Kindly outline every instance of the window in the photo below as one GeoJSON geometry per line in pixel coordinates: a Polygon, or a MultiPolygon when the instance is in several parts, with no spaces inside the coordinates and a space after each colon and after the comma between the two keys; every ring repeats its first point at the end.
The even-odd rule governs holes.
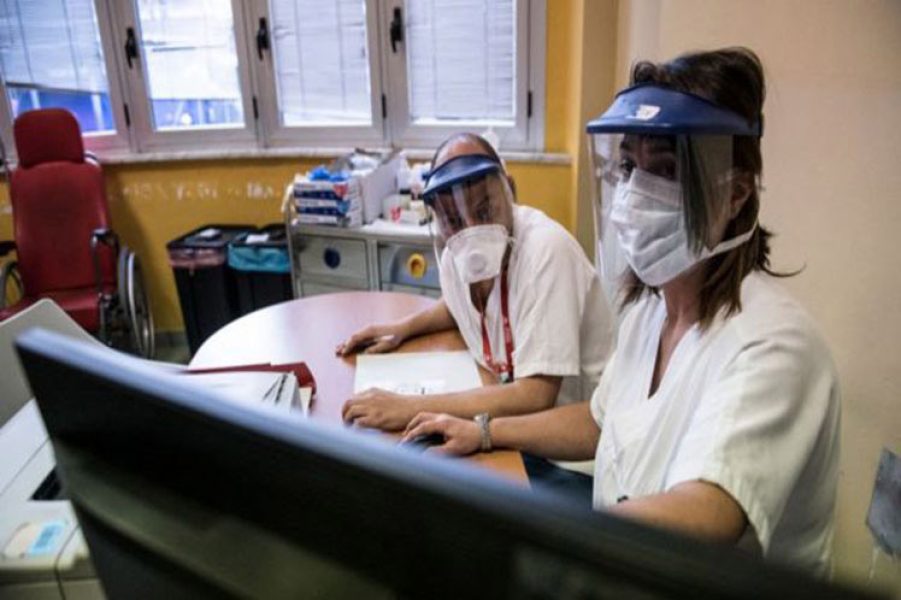
{"type": "Polygon", "coordinates": [[[515,4],[513,0],[501,0],[494,2],[471,0],[454,3],[435,3],[407,0],[406,4],[407,72],[410,118],[413,123],[494,122],[500,125],[512,125],[515,117],[515,4]]]}
{"type": "Polygon", "coordinates": [[[542,98],[544,38],[543,3],[526,0],[457,0],[442,2],[430,0],[391,0],[385,20],[392,24],[394,32],[386,52],[391,81],[391,137],[403,146],[431,146],[455,131],[493,129],[500,139],[503,149],[540,149],[543,140],[540,119],[534,119],[534,101],[542,98]]]}
{"type": "Polygon", "coordinates": [[[117,141],[117,113],[112,102],[107,67],[97,14],[92,0],[49,0],[42,2],[23,0],[3,0],[0,4],[0,69],[4,99],[8,103],[0,114],[8,113],[11,120],[27,110],[52,107],[68,109],[76,116],[90,146],[109,146],[117,141]]]}
{"type": "Polygon", "coordinates": [[[253,121],[252,94],[243,37],[239,37],[241,12],[241,0],[136,0],[122,3],[123,11],[118,17],[124,60],[133,100],[130,104],[140,147],[147,149],[177,147],[208,147],[212,142],[251,145],[256,134],[253,121]]]}
{"type": "Polygon", "coordinates": [[[0,0],[0,126],[8,143],[11,120],[28,109],[53,106],[66,107],[76,115],[90,145],[110,139],[139,152],[170,148],[226,148],[284,146],[377,146],[432,147],[452,131],[493,129],[506,150],[541,150],[543,128],[544,0],[0,0]]]}
{"type": "Polygon", "coordinates": [[[143,56],[153,125],[156,130],[179,128],[208,128],[244,126],[244,118],[238,74],[238,65],[233,22],[229,0],[208,0],[170,3],[165,0],[140,0],[137,5],[140,29],[139,54],[143,56]]]}
{"type": "Polygon", "coordinates": [[[280,116],[283,125],[326,124],[370,124],[372,119],[370,103],[370,74],[367,44],[366,17],[366,3],[361,0],[337,0],[330,4],[307,0],[277,0],[271,6],[274,43],[273,49],[280,116]]]}
{"type": "Polygon", "coordinates": [[[260,81],[260,94],[264,143],[272,146],[321,145],[381,145],[385,143],[381,99],[381,80],[379,66],[377,4],[376,0],[333,0],[327,3],[320,0],[272,0],[258,2],[258,10],[250,17],[257,28],[255,55],[260,81]],[[260,46],[261,32],[271,37],[268,50],[260,46]]]}

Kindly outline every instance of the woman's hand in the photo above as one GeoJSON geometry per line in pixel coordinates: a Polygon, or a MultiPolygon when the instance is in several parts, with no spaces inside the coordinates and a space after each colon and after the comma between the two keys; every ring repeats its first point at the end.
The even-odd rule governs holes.
{"type": "Polygon", "coordinates": [[[397,348],[409,335],[405,321],[399,321],[394,323],[370,325],[354,333],[346,342],[339,344],[336,348],[336,355],[345,356],[356,350],[361,350],[365,353],[380,353],[389,352],[397,348]]]}
{"type": "Polygon", "coordinates": [[[375,388],[354,395],[351,399],[346,401],[342,409],[342,418],[346,423],[364,427],[375,428],[387,431],[394,431],[403,429],[420,410],[417,401],[417,397],[398,394],[375,388]]]}
{"type": "Polygon", "coordinates": [[[444,443],[429,449],[453,455],[465,455],[474,453],[481,448],[481,433],[479,425],[472,420],[459,418],[444,414],[427,413],[423,412],[416,415],[408,424],[401,442],[406,442],[421,435],[437,433],[444,437],[444,443]]]}

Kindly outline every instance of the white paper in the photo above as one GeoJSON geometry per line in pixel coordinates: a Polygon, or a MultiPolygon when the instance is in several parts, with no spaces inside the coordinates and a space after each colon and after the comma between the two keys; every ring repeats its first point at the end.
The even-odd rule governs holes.
{"type": "Polygon", "coordinates": [[[269,241],[269,233],[263,233],[261,234],[248,234],[245,238],[245,243],[252,244],[265,243],[269,241]]]}
{"type": "Polygon", "coordinates": [[[215,391],[230,401],[257,406],[282,412],[288,412],[297,407],[305,416],[309,410],[310,399],[309,388],[299,389],[295,374],[288,372],[250,371],[225,372],[188,375],[189,380],[215,391]],[[307,390],[306,396],[302,390],[307,390]]]}
{"type": "Polygon", "coordinates": [[[467,351],[450,352],[398,353],[376,355],[361,354],[357,357],[354,390],[357,394],[372,387],[407,395],[416,395],[457,392],[477,388],[482,385],[476,364],[467,351]]]}
{"type": "Polygon", "coordinates": [[[303,415],[308,417],[312,400],[312,393],[313,391],[311,387],[302,387],[297,390],[297,405],[299,405],[303,415]]]}

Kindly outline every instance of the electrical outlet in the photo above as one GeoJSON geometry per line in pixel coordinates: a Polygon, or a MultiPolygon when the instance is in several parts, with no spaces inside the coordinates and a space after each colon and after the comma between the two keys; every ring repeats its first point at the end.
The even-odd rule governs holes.
{"type": "Polygon", "coordinates": [[[901,459],[885,447],[882,452],[877,470],[872,499],[867,518],[867,524],[878,546],[887,554],[894,557],[901,557],[901,459]]]}

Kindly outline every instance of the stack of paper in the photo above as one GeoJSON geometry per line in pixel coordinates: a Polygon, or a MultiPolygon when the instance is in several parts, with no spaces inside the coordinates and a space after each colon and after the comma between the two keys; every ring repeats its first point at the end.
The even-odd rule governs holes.
{"type": "Polygon", "coordinates": [[[259,371],[233,371],[191,375],[191,380],[218,393],[223,397],[234,402],[272,408],[282,412],[298,410],[305,416],[309,413],[312,389],[308,387],[301,388],[294,373],[289,372],[259,371]]]}
{"type": "Polygon", "coordinates": [[[457,392],[481,387],[481,381],[476,364],[470,354],[466,351],[452,352],[398,353],[379,355],[360,354],[357,358],[355,377],[354,392],[359,393],[372,387],[407,395],[420,395],[457,392]]]}

